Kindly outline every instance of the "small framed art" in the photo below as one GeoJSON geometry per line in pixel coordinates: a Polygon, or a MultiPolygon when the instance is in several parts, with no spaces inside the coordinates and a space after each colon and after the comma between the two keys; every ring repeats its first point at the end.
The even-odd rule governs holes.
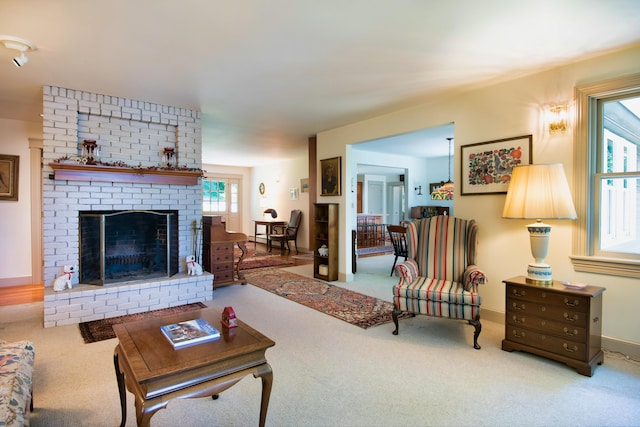
{"type": "Polygon", "coordinates": [[[515,166],[532,164],[532,134],[461,146],[461,195],[506,193],[511,177],[512,170],[515,166]]]}
{"type": "Polygon", "coordinates": [[[300,192],[303,193],[308,193],[309,191],[309,178],[302,178],[304,179],[300,179],[300,192]]]}
{"type": "Polygon", "coordinates": [[[7,201],[18,201],[18,192],[19,162],[19,156],[11,155],[0,155],[0,201],[4,200],[7,201]]]}

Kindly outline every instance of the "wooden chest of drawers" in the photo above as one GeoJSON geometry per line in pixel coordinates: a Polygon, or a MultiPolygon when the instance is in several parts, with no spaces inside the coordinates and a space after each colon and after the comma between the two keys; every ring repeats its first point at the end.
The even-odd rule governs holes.
{"type": "Polygon", "coordinates": [[[550,286],[528,284],[523,276],[503,280],[506,285],[506,305],[505,338],[502,342],[502,349],[506,351],[521,350],[562,362],[574,368],[582,375],[592,376],[595,366],[603,362],[604,356],[601,348],[602,296],[605,288],[590,286],[580,290],[568,289],[557,280],[550,286]]]}

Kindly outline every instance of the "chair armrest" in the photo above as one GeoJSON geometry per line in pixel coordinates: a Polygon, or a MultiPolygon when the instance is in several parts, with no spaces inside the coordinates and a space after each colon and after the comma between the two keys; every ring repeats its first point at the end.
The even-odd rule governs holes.
{"type": "Polygon", "coordinates": [[[285,234],[287,227],[287,225],[273,225],[271,228],[271,234],[285,234]]]}
{"type": "Polygon", "coordinates": [[[477,292],[477,286],[481,284],[486,284],[487,280],[485,273],[476,265],[473,264],[468,266],[465,270],[463,277],[463,285],[466,291],[470,291],[477,292]]]}
{"type": "Polygon", "coordinates": [[[412,259],[408,259],[404,261],[397,264],[395,268],[396,276],[400,277],[400,281],[406,280],[409,284],[410,283],[419,276],[419,269],[417,263],[412,259]]]}

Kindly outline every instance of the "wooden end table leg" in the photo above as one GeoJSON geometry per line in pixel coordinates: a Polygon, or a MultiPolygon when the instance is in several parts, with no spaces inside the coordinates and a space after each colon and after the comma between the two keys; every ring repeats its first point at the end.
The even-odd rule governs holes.
{"type": "Polygon", "coordinates": [[[124,427],[126,423],[126,394],[125,387],[124,374],[121,370],[119,364],[119,357],[118,353],[119,349],[119,344],[114,351],[114,364],[118,387],[121,407],[121,422],[120,427],[124,427]]]}
{"type": "Polygon", "coordinates": [[[254,376],[256,378],[260,377],[262,381],[262,388],[261,405],[260,414],[259,427],[265,427],[266,418],[272,385],[273,379],[273,375],[272,370],[269,364],[265,363],[265,364],[260,366],[254,376]]]}

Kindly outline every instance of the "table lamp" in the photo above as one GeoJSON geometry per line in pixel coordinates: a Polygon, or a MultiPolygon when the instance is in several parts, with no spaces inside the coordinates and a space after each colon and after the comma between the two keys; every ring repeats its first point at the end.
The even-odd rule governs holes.
{"type": "Polygon", "coordinates": [[[518,165],[513,169],[503,211],[503,218],[518,219],[536,219],[535,223],[527,225],[530,235],[531,251],[535,262],[528,264],[526,282],[542,285],[552,285],[552,275],[551,266],[544,262],[547,255],[551,226],[542,222],[543,219],[576,219],[577,217],[562,164],[518,165]]]}

